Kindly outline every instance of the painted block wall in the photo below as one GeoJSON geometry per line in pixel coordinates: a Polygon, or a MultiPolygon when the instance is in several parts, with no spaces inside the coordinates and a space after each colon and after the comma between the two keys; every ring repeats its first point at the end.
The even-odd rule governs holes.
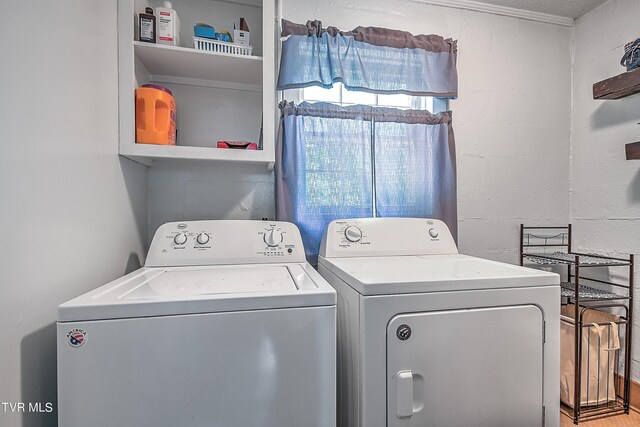
{"type": "MultiPolygon", "coordinates": [[[[640,161],[625,161],[625,143],[640,141],[640,96],[636,95],[619,100],[601,101],[593,100],[592,87],[594,83],[621,73],[626,70],[618,64],[624,52],[624,44],[638,38],[638,17],[640,13],[640,3],[636,0],[611,0],[577,20],[575,26],[575,49],[573,63],[573,91],[570,202],[575,241],[579,249],[612,254],[640,253],[640,161]]],[[[636,333],[633,354],[632,374],[635,381],[640,381],[640,342],[636,333]]],[[[640,326],[640,311],[636,304],[634,328],[640,326]]],[[[625,277],[620,269],[611,269],[610,275],[625,277]]]]}
{"type": "MultiPolygon", "coordinates": [[[[2,54],[0,112],[2,151],[0,158],[0,221],[3,225],[3,242],[0,249],[0,402],[56,402],[56,308],[61,303],[120,276],[138,266],[146,251],[147,168],[118,157],[118,90],[116,1],[89,0],[62,5],[54,2],[12,2],[5,7],[5,19],[0,40],[2,54]],[[35,23],[45,31],[25,31],[35,23]]],[[[0,407],[0,427],[48,427],[57,425],[56,414],[3,413],[0,407]]]]}
{"type": "Polygon", "coordinates": [[[194,164],[186,162],[164,162],[154,165],[149,171],[149,215],[148,228],[150,241],[159,226],[169,221],[212,219],[252,219],[275,218],[274,185],[273,172],[269,172],[265,165],[237,165],[226,163],[202,164],[194,164]]]}
{"type": "Polygon", "coordinates": [[[568,164],[570,123],[570,28],[507,17],[422,4],[416,1],[380,0],[357,0],[349,2],[331,2],[304,0],[284,0],[283,18],[303,23],[308,19],[320,19],[324,26],[331,25],[347,30],[362,24],[406,30],[415,33],[434,33],[459,40],[458,66],[460,87],[458,100],[451,101],[457,147],[459,236],[460,251],[470,254],[515,263],[517,259],[519,223],[563,224],[568,222],[568,164]]]}
{"type": "MultiPolygon", "coordinates": [[[[517,258],[519,224],[566,224],[569,217],[568,186],[569,176],[568,167],[571,99],[570,50],[571,28],[513,18],[404,1],[362,0],[341,3],[304,0],[284,0],[282,8],[284,18],[302,23],[309,19],[320,19],[325,24],[348,30],[362,24],[406,30],[415,33],[435,33],[460,40],[458,61],[460,98],[451,102],[457,146],[458,174],[458,203],[460,250],[469,254],[515,263],[517,258]]],[[[274,216],[273,174],[263,169],[252,166],[221,165],[161,164],[149,170],[149,239],[161,223],[171,220],[214,218],[245,218],[256,219],[274,216]]]]}

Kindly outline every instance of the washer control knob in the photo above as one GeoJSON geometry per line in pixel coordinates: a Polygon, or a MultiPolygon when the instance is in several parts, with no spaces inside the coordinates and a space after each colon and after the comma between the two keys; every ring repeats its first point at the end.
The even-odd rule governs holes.
{"type": "Polygon", "coordinates": [[[428,232],[429,235],[434,239],[438,237],[438,233],[434,228],[430,228],[428,232]]]}
{"type": "Polygon", "coordinates": [[[174,243],[178,245],[184,245],[187,241],[187,235],[184,233],[178,233],[174,238],[174,243]]]}
{"type": "Polygon", "coordinates": [[[198,244],[203,245],[207,244],[209,242],[210,238],[210,237],[207,233],[203,232],[199,234],[196,239],[198,244]]]}
{"type": "Polygon", "coordinates": [[[264,241],[269,247],[273,247],[277,246],[283,241],[283,237],[282,233],[278,230],[274,229],[269,229],[264,235],[264,241]]]}
{"type": "Polygon", "coordinates": [[[354,226],[350,226],[345,229],[345,236],[348,241],[353,242],[357,242],[361,240],[362,236],[362,232],[358,227],[354,226]]]}

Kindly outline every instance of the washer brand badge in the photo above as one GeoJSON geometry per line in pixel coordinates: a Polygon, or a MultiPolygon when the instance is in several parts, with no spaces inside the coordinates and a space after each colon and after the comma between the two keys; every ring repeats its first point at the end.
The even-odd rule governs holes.
{"type": "Polygon", "coordinates": [[[187,226],[187,224],[183,223],[181,223],[177,225],[177,228],[180,229],[185,229],[187,226]]]}
{"type": "Polygon", "coordinates": [[[82,347],[85,343],[87,339],[87,334],[85,330],[79,329],[74,329],[69,331],[67,335],[67,339],[69,344],[72,348],[77,348],[82,347]]]}

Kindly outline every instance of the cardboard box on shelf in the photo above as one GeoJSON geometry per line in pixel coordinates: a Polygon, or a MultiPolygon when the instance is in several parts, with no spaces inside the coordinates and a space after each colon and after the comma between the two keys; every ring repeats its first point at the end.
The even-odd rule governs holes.
{"type": "Polygon", "coordinates": [[[244,18],[240,18],[240,22],[239,29],[236,29],[234,24],[234,31],[233,42],[237,44],[250,45],[250,33],[248,25],[244,18]]]}

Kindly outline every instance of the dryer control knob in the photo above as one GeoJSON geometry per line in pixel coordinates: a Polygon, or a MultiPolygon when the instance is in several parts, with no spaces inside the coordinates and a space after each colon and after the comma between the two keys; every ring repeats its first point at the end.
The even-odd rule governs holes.
{"type": "Polygon", "coordinates": [[[358,227],[354,226],[350,226],[346,228],[345,232],[345,236],[348,241],[353,242],[357,242],[361,240],[362,236],[362,232],[358,227]]]}
{"type": "Polygon", "coordinates": [[[277,246],[283,241],[283,237],[282,233],[278,230],[274,229],[269,229],[264,235],[264,240],[267,245],[271,247],[273,247],[277,246]]]}
{"type": "Polygon", "coordinates": [[[178,245],[184,245],[187,241],[187,235],[184,233],[178,233],[174,238],[174,243],[178,245]]]}
{"type": "Polygon", "coordinates": [[[199,234],[196,239],[199,245],[204,245],[209,242],[210,238],[210,237],[207,233],[203,232],[199,234]]]}
{"type": "Polygon", "coordinates": [[[438,233],[434,228],[430,228],[428,232],[431,237],[435,239],[436,238],[438,237],[438,233]]]}

